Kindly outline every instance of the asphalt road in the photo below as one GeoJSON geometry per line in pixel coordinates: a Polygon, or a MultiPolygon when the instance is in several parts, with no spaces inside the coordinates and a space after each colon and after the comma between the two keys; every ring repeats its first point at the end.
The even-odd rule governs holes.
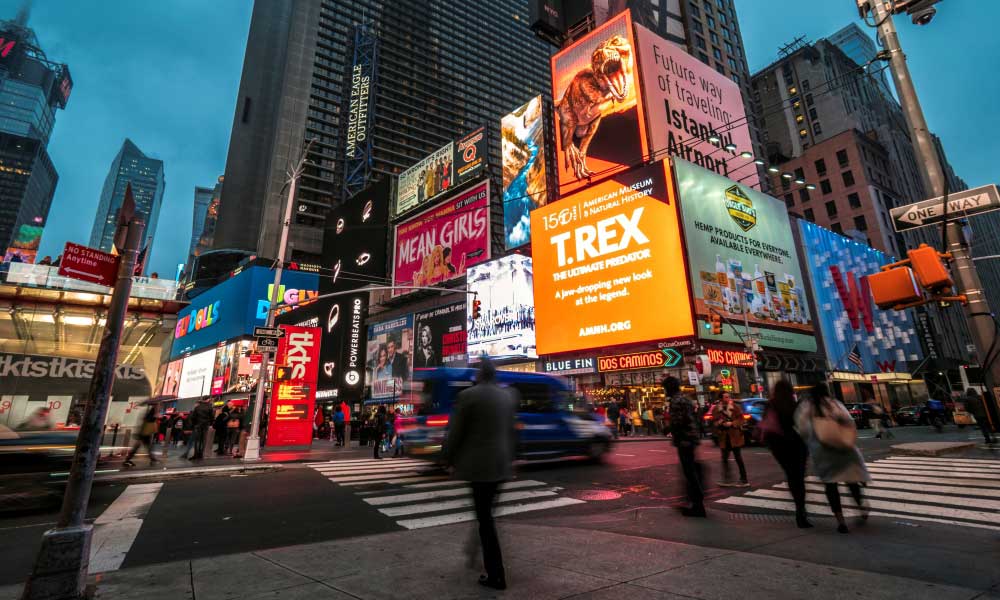
{"type": "MultiPolygon", "coordinates": [[[[752,488],[719,487],[719,452],[706,440],[698,454],[708,470],[710,520],[688,521],[675,512],[683,484],[674,449],[666,439],[636,443],[618,443],[602,464],[574,461],[519,466],[517,477],[501,499],[508,502],[506,519],[612,531],[718,547],[746,549],[840,566],[876,569],[961,583],[963,579],[983,577],[978,571],[995,572],[1000,531],[945,523],[888,517],[876,520],[848,538],[832,533],[832,520],[816,517],[816,530],[797,531],[785,512],[757,506],[719,503],[728,499],[759,504],[782,500],[782,474],[766,449],[753,447],[743,450],[752,488]]],[[[280,470],[257,474],[170,479],[139,496],[130,493],[141,489],[121,484],[98,484],[94,490],[89,518],[105,515],[105,552],[119,568],[241,552],[469,520],[469,499],[439,472],[427,471],[406,475],[413,469],[424,469],[418,461],[388,459],[376,465],[354,453],[344,461],[287,465],[280,470]],[[121,525],[109,517],[120,513],[141,521],[141,527],[121,525]],[[439,503],[425,513],[426,503],[439,503]]],[[[29,572],[43,532],[55,523],[55,508],[0,520],[0,585],[21,582],[29,572]]],[[[870,464],[890,464],[889,445],[903,441],[970,440],[972,430],[951,428],[941,435],[927,428],[895,428],[896,440],[872,440],[870,430],[860,432],[860,444],[870,464]]],[[[1000,454],[976,449],[957,460],[1000,459],[1000,454]]],[[[995,477],[983,485],[1000,482],[999,469],[995,477]]],[[[992,507],[991,499],[972,500],[992,507]]]]}

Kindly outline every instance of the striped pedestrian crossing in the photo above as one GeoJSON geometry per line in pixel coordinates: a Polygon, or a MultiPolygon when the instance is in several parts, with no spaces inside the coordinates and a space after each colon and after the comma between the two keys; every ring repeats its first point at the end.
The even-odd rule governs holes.
{"type": "MultiPolygon", "coordinates": [[[[892,456],[868,464],[872,480],[864,492],[873,516],[1000,531],[1000,461],[988,459],[892,456]]],[[[785,512],[795,512],[786,481],[768,488],[754,489],[742,495],[718,499],[715,504],[744,509],[764,509],[785,512]]],[[[816,477],[808,477],[806,484],[806,500],[809,513],[816,516],[830,516],[823,484],[816,477]]],[[[845,514],[852,515],[858,513],[848,507],[853,503],[844,493],[845,514]]]]}
{"type": "MultiPolygon", "coordinates": [[[[362,500],[404,528],[417,529],[476,520],[471,489],[466,482],[453,480],[434,465],[426,461],[411,459],[365,459],[307,464],[335,484],[354,489],[362,500]]],[[[550,486],[542,481],[530,479],[510,481],[501,485],[493,515],[500,516],[558,508],[584,503],[584,501],[560,495],[561,488],[550,486]]]]}

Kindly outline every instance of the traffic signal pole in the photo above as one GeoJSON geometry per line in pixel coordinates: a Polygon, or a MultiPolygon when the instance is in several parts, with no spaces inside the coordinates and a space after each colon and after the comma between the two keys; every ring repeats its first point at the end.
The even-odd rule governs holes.
{"type": "MultiPolygon", "coordinates": [[[[945,194],[945,176],[928,128],[898,37],[891,12],[885,0],[874,0],[871,6],[872,14],[878,26],[878,33],[889,59],[890,70],[917,155],[922,163],[922,168],[918,169],[928,197],[939,197],[945,194]]],[[[995,356],[1000,349],[994,348],[996,325],[973,261],[962,223],[956,220],[946,223],[948,247],[942,250],[953,254],[952,270],[959,294],[964,294],[968,300],[965,309],[969,325],[988,389],[993,394],[995,404],[998,400],[998,390],[995,386],[1000,382],[1000,364],[988,355],[992,349],[995,356]]],[[[997,405],[994,404],[991,414],[996,428],[997,405]]]]}

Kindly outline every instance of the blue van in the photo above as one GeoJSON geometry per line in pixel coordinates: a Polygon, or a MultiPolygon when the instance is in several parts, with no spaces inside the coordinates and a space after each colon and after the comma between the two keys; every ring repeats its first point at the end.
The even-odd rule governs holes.
{"type": "MultiPolygon", "coordinates": [[[[521,460],[538,460],[577,456],[598,460],[610,449],[612,434],[602,417],[588,410],[574,398],[565,381],[560,378],[546,374],[504,371],[497,372],[497,383],[501,386],[510,387],[517,391],[520,401],[517,417],[519,436],[517,458],[521,460]]],[[[446,435],[448,422],[457,394],[473,385],[476,369],[435,368],[414,370],[412,392],[416,415],[400,419],[397,427],[403,438],[404,447],[408,455],[437,459],[446,435]]]]}

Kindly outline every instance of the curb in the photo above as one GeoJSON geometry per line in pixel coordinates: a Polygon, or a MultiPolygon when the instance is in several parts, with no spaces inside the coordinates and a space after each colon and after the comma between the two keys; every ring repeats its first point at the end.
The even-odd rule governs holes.
{"type": "Polygon", "coordinates": [[[891,450],[895,453],[912,456],[939,456],[945,454],[964,450],[975,447],[977,443],[971,442],[917,442],[895,445],[891,446],[891,450]]]}

